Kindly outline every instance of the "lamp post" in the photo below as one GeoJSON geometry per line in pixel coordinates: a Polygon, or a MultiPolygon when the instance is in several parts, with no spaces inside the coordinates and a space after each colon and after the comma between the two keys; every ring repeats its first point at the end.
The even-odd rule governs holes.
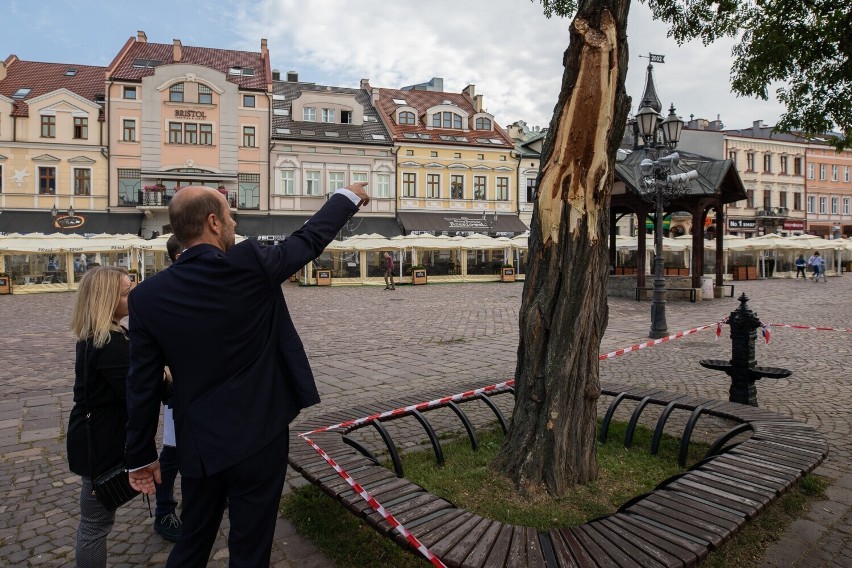
{"type": "Polygon", "coordinates": [[[697,177],[695,170],[672,175],[672,169],[679,163],[679,154],[674,151],[679,141],[684,122],[676,114],[672,104],[668,117],[663,120],[645,99],[635,118],[639,135],[644,139],[646,151],[650,158],[646,157],[639,164],[639,177],[642,187],[641,198],[655,206],[655,225],[654,242],[655,246],[653,299],[651,309],[651,325],[649,338],[660,338],[669,335],[666,317],[666,296],[662,237],[663,225],[663,211],[670,201],[689,193],[689,181],[697,177]]]}

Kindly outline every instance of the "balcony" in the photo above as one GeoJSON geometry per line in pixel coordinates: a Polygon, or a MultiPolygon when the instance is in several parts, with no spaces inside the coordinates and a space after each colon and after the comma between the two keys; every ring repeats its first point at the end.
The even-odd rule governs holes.
{"type": "MultiPolygon", "coordinates": [[[[140,189],[132,193],[128,193],[119,195],[118,206],[137,207],[167,207],[175,193],[175,189],[166,189],[162,191],[146,191],[140,189]]],[[[230,208],[237,208],[237,191],[221,191],[228,201],[230,208]]],[[[244,206],[241,208],[255,209],[259,207],[250,207],[244,206]]]]}
{"type": "Polygon", "coordinates": [[[789,209],[786,207],[770,207],[768,208],[761,208],[756,210],[755,214],[757,218],[787,218],[789,215],[789,209]]]}

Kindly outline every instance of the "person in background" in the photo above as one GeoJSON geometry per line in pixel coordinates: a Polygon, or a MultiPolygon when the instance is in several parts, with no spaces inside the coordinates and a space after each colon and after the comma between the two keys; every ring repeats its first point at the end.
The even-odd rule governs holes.
{"type": "MultiPolygon", "coordinates": [[[[130,367],[127,378],[128,415],[126,460],[131,486],[150,495],[161,478],[155,440],[159,410],[156,385],[168,363],[174,386],[174,416],[183,503],[182,512],[183,532],[168,558],[167,567],[204,566],[208,561],[228,501],[230,526],[228,541],[230,566],[269,567],[272,540],[285,476],[289,443],[289,424],[301,410],[320,401],[308,359],[284,300],[281,284],[292,274],[318,257],[360,207],[371,201],[361,182],[337,190],[310,219],[281,244],[263,247],[253,238],[235,245],[236,225],[226,198],[213,188],[197,186],[183,187],[168,204],[170,224],[184,251],[174,265],[141,282],[130,297],[130,367]]],[[[342,350],[358,348],[357,337],[341,346],[342,350]]]]}
{"type": "Polygon", "coordinates": [[[796,277],[797,280],[801,274],[802,278],[806,280],[807,278],[805,270],[806,268],[807,262],[805,259],[803,254],[800,254],[798,258],[796,259],[795,264],[797,270],[796,277]]]}
{"type": "MultiPolygon", "coordinates": [[[[177,502],[174,496],[174,487],[178,471],[178,464],[175,429],[173,417],[173,410],[170,404],[164,402],[163,409],[163,446],[159,455],[159,459],[161,475],[161,483],[157,484],[155,493],[156,504],[154,528],[155,532],[170,542],[177,542],[182,532],[182,523],[176,512],[177,502]]],[[[168,256],[173,265],[180,256],[180,244],[173,233],[167,241],[166,246],[168,256]]],[[[171,375],[168,368],[165,369],[167,380],[171,380],[171,375]]]]}
{"type": "Polygon", "coordinates": [[[386,285],[384,289],[387,290],[395,290],[394,279],[394,263],[392,255],[388,252],[385,252],[384,255],[385,267],[385,271],[384,278],[386,285]]]}
{"type": "Polygon", "coordinates": [[[822,276],[823,282],[827,283],[826,266],[825,258],[821,256],[819,258],[819,273],[817,277],[817,281],[819,281],[819,277],[822,276]]]}
{"type": "Polygon", "coordinates": [[[819,251],[815,251],[811,257],[809,258],[807,263],[811,268],[813,272],[813,276],[812,278],[814,282],[817,282],[819,277],[821,265],[821,260],[819,251]]]}
{"type": "Polygon", "coordinates": [[[129,343],[127,331],[119,322],[128,315],[128,299],[131,283],[126,270],[114,267],[92,267],[80,280],[70,326],[76,338],[75,380],[73,391],[74,406],[70,413],[66,442],[69,467],[72,472],[81,476],[80,513],[76,545],[76,566],[87,568],[107,566],[107,538],[114,525],[115,512],[107,510],[94,494],[92,480],[124,460],[125,434],[127,415],[125,381],[129,365],[129,343]]]}

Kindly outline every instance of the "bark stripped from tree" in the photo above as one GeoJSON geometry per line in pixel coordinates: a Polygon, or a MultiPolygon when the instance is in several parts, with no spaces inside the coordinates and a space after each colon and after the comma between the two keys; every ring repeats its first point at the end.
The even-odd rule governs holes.
{"type": "Polygon", "coordinates": [[[542,164],[529,242],[529,255],[521,311],[514,414],[509,433],[495,465],[511,478],[523,494],[532,495],[544,491],[559,496],[572,486],[596,479],[597,471],[595,440],[596,402],[600,394],[598,354],[608,315],[606,284],[608,275],[607,246],[609,207],[615,156],[630,103],[624,88],[627,65],[626,26],[629,0],[589,0],[581,2],[571,28],[571,39],[565,58],[563,84],[542,156],[542,164]]]}

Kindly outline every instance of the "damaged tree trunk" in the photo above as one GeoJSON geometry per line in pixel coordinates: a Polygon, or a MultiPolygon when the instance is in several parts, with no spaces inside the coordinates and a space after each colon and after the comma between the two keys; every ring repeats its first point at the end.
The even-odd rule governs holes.
{"type": "Polygon", "coordinates": [[[542,164],[529,241],[529,255],[520,316],[520,337],[516,373],[516,395],[512,424],[495,466],[512,479],[522,494],[533,495],[544,490],[557,497],[574,485],[594,480],[598,475],[595,446],[596,403],[600,393],[598,354],[608,315],[607,301],[609,209],[616,151],[620,143],[630,103],[624,88],[627,66],[626,28],[629,0],[581,0],[570,30],[570,43],[565,55],[562,88],[542,154],[542,164]]]}

